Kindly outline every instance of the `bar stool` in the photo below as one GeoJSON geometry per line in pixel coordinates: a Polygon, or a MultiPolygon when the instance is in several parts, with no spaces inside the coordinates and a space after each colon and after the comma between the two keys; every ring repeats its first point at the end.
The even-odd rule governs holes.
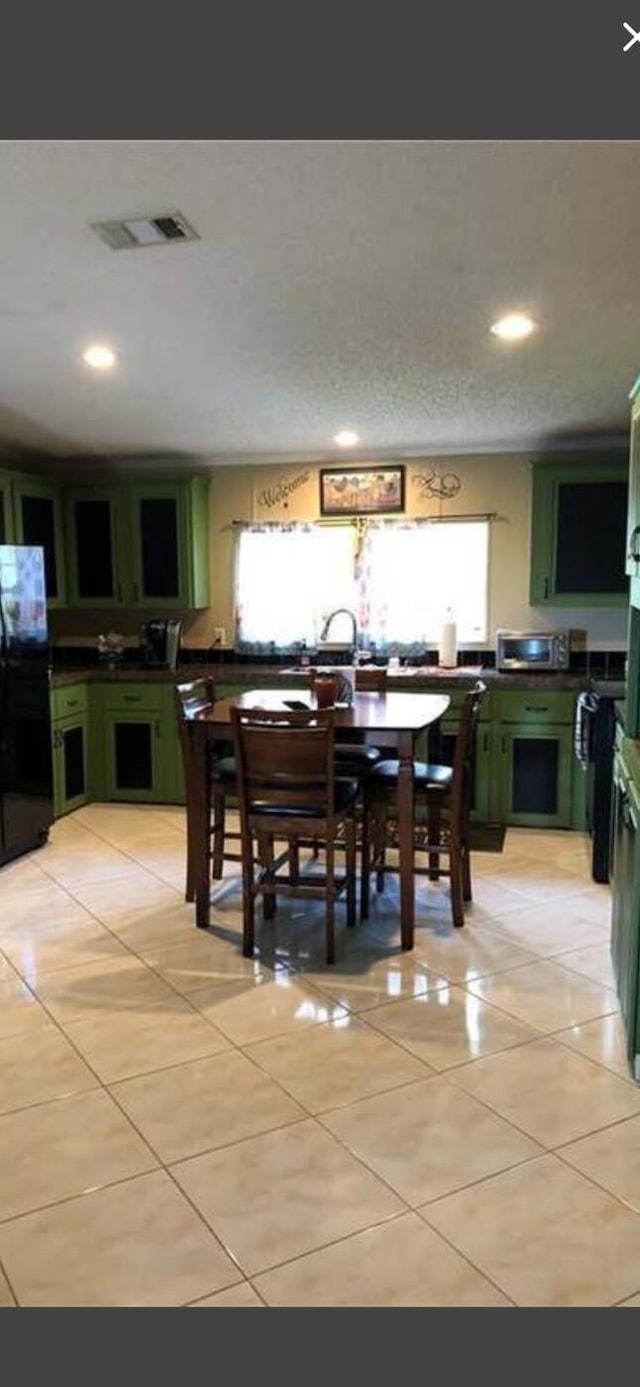
{"type": "MultiPolygon", "coordinates": [[[[193,753],[188,728],[190,719],[214,705],[216,700],[214,680],[204,677],[174,686],[174,693],[179,735],[182,753],[186,799],[187,831],[187,856],[185,898],[187,902],[193,902],[195,894],[195,878],[193,828],[194,773],[193,753]]],[[[211,755],[209,781],[209,855],[212,879],[222,878],[224,861],[242,862],[241,852],[227,846],[227,842],[240,842],[240,831],[228,830],[226,817],[229,798],[237,801],[236,765],[230,745],[229,754],[223,746],[223,754],[211,755]]]]}

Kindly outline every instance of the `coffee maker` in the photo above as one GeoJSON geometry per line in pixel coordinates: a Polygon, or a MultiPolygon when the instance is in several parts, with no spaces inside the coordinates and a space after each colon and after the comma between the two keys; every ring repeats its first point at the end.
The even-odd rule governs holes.
{"type": "Polygon", "coordinates": [[[181,622],[176,619],[154,619],[143,624],[140,629],[140,645],[142,660],[144,666],[176,670],[180,640],[181,622]]]}

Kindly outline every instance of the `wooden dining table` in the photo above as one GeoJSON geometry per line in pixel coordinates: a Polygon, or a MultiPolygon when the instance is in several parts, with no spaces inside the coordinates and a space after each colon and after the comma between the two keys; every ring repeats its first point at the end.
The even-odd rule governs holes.
{"type": "MultiPolygon", "coordinates": [[[[351,706],[336,705],[335,728],[347,740],[368,741],[386,749],[399,760],[398,795],[398,841],[402,948],[413,948],[415,914],[413,828],[414,801],[413,768],[416,738],[443,715],[450,703],[448,695],[407,692],[355,692],[351,706]]],[[[307,690],[276,688],[247,691],[216,702],[213,707],[194,715],[187,725],[193,748],[197,789],[194,799],[193,839],[195,862],[195,903],[196,925],[204,929],[210,925],[209,830],[209,771],[211,746],[217,742],[229,742],[231,735],[231,707],[256,708],[286,712],[290,702],[316,708],[315,696],[307,690]]]]}

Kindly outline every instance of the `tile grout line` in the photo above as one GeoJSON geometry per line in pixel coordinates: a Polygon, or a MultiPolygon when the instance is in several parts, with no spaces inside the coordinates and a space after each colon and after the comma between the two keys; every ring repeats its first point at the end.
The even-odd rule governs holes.
{"type": "MultiPolygon", "coordinates": [[[[116,1104],[127,1120],[132,1127],[148,1147],[152,1154],[158,1159],[159,1159],[156,1152],[151,1143],[144,1137],[135,1124],[129,1116],[129,1114],[125,1112],[117,1101],[115,1097],[111,1092],[107,1084],[105,1083],[96,1075],[97,1081],[100,1087],[109,1093],[109,1095],[116,1104]]],[[[434,1071],[430,1066],[428,1069],[426,1063],[421,1060],[419,1056],[417,1056],[412,1052],[406,1049],[402,1044],[397,1042],[394,1037],[386,1037],[383,1033],[383,1038],[387,1040],[411,1056],[415,1060],[417,1059],[419,1063],[425,1063],[425,1077],[446,1077],[446,1073],[449,1071],[434,1071]]],[[[256,1064],[251,1055],[245,1054],[244,1050],[243,1045],[237,1043],[233,1041],[222,1033],[224,1038],[233,1051],[243,1054],[244,1058],[248,1059],[249,1061],[253,1063],[260,1073],[264,1073],[263,1072],[260,1066],[256,1064]]],[[[299,1105],[303,1110],[304,1113],[308,1113],[310,1119],[315,1121],[319,1123],[319,1125],[323,1127],[325,1131],[327,1130],[324,1124],[321,1119],[321,1115],[309,1112],[304,1103],[300,1103],[300,1100],[294,1098],[294,1101],[299,1103],[299,1105]]],[[[125,943],[124,948],[134,956],[143,967],[148,968],[150,972],[154,973],[156,976],[160,976],[157,972],[152,965],[147,964],[144,960],[140,959],[138,955],[131,949],[125,943]]],[[[44,1010],[45,1010],[48,1016],[50,1016],[53,1023],[56,1027],[63,1035],[65,1039],[67,1039],[68,1043],[72,1043],[71,1039],[65,1031],[61,1023],[58,1023],[55,1017],[53,1017],[46,1006],[44,1006],[44,1010]]],[[[267,1076],[271,1082],[276,1084],[276,1086],[290,1098],[293,1098],[293,1095],[288,1092],[278,1081],[274,1076],[267,1074],[267,1076]]],[[[182,1064],[187,1064],[197,1062],[198,1061],[182,1061],[175,1064],[177,1065],[167,1066],[160,1070],[148,1071],[151,1073],[156,1073],[160,1074],[164,1072],[168,1068],[178,1068],[182,1064]]],[[[417,1213],[417,1210],[412,1206],[406,1203],[402,1196],[399,1196],[397,1191],[392,1189],[394,1187],[390,1187],[392,1191],[395,1196],[400,1199],[401,1203],[405,1203],[407,1210],[413,1213],[417,1213]]],[[[218,1240],[215,1231],[208,1223],[206,1219],[204,1219],[199,1210],[192,1206],[200,1219],[200,1220],[204,1222],[206,1227],[213,1233],[214,1237],[218,1240]]],[[[349,1148],[345,1146],[345,1148],[349,1153],[353,1158],[353,1156],[368,1170],[370,1169],[363,1160],[355,1153],[351,1152],[349,1148]]],[[[263,1038],[263,1042],[259,1041],[255,1041],[245,1042],[245,1044],[250,1045],[258,1045],[261,1043],[267,1042],[271,1039],[276,1037],[269,1036],[263,1038]]],[[[366,1026],[368,1021],[359,1014],[350,1012],[350,1015],[354,1016],[354,1020],[356,1018],[366,1026]]],[[[109,927],[104,925],[104,922],[99,920],[99,917],[93,916],[93,912],[89,911],[88,913],[92,915],[92,918],[96,918],[99,924],[107,929],[110,934],[114,935],[113,931],[109,930],[109,927]]],[[[83,1063],[86,1064],[88,1069],[93,1073],[95,1072],[90,1064],[88,1064],[81,1052],[77,1051],[83,1063]]],[[[511,1122],[503,1117],[502,1114],[498,1113],[497,1116],[501,1118],[502,1121],[507,1121],[509,1125],[513,1126],[517,1130],[521,1130],[517,1128],[516,1124],[511,1122]]],[[[73,892],[68,889],[69,888],[63,886],[62,889],[66,891],[70,898],[71,899],[75,900],[78,899],[73,896],[73,892]]],[[[122,1080],[117,1080],[113,1082],[125,1082],[133,1080],[139,1076],[129,1076],[122,1080]]],[[[160,1162],[160,1167],[169,1173],[169,1168],[164,1162],[160,1162]]],[[[380,1033],[375,1026],[368,1026],[367,1028],[372,1031],[380,1035],[380,1033]]],[[[548,1035],[550,1036],[553,1033],[541,1033],[539,1037],[535,1037],[534,1039],[541,1039],[548,1035]]],[[[189,1001],[189,995],[187,994],[178,993],[177,995],[182,996],[184,1001],[185,1000],[189,1001]]],[[[333,1139],[338,1141],[339,1145],[346,1145],[336,1138],[334,1133],[329,1132],[333,1139]]],[[[485,1275],[487,1274],[480,1269],[478,1269],[485,1280],[491,1280],[485,1275]]],[[[185,1193],[179,1185],[177,1187],[180,1193],[185,1197],[185,1193]]],[[[195,1010],[198,1014],[202,1016],[202,1014],[198,1009],[191,1004],[193,1010],[195,1010]]],[[[550,1153],[544,1148],[542,1148],[541,1155],[548,1154],[550,1153]]],[[[371,1172],[377,1179],[381,1179],[377,1172],[373,1171],[371,1172]]],[[[167,982],[167,979],[161,977],[161,980],[171,987],[171,984],[167,982]]],[[[228,1147],[231,1147],[239,1143],[232,1142],[227,1144],[228,1147]]],[[[406,1087],[407,1085],[403,1084],[401,1085],[395,1085],[394,1088],[406,1087]]],[[[335,1240],[339,1242],[345,1241],[349,1240],[344,1238],[335,1240]]],[[[434,1230],[438,1236],[442,1237],[443,1235],[439,1233],[439,1230],[434,1230]]],[[[460,1253],[459,1249],[455,1249],[458,1255],[462,1255],[464,1258],[464,1254],[460,1253]]],[[[122,1181],[114,1182],[119,1184],[122,1183],[126,1183],[126,1179],[122,1181]]],[[[292,1124],[283,1124],[283,1126],[293,1125],[297,1125],[297,1122],[292,1124]]],[[[137,1176],[132,1177],[128,1177],[129,1181],[133,1178],[142,1178],[137,1176]]],[[[330,1021],[329,1022],[317,1023],[320,1024],[332,1024],[330,1021]]],[[[56,1203],[65,1202],[69,1202],[65,1199],[64,1201],[56,1201],[56,1203]]],[[[502,1291],[502,1288],[498,1287],[498,1288],[502,1294],[506,1294],[502,1291]]],[[[230,1254],[233,1261],[237,1260],[233,1257],[233,1254],[230,1254]]],[[[222,1149],[220,1147],[212,1148],[214,1150],[222,1149]]],[[[421,1078],[420,1080],[416,1080],[416,1082],[424,1082],[421,1078]]],[[[326,1111],[338,1111],[335,1109],[330,1109],[326,1111]]],[[[529,1159],[539,1159],[539,1157],[537,1156],[529,1159]]],[[[252,1140],[252,1137],[249,1137],[244,1140],[252,1140]]],[[[355,1101],[366,1101],[366,1096],[364,1099],[355,1101]]],[[[355,1236],[354,1234],[350,1234],[348,1238],[355,1236]]],[[[118,942],[122,944],[124,942],[118,939],[118,942]]],[[[79,1196],[70,1196],[70,1198],[76,1198],[79,1196]]],[[[469,1185],[460,1188],[469,1188],[469,1185]]],[[[385,1090],[385,1092],[393,1091],[392,1089],[390,1090],[385,1090]]],[[[402,1215],[398,1213],[397,1217],[401,1217],[402,1215]]],[[[377,1225],[369,1225],[369,1227],[374,1226],[380,1226],[376,1224],[377,1225]]],[[[307,983],[306,986],[312,986],[311,984],[307,983]]],[[[490,1175],[484,1178],[492,1178],[490,1175]]],[[[19,1215],[16,1217],[22,1217],[25,1215],[19,1215]]],[[[301,1256],[305,1256],[309,1254],[301,1254],[301,1256]]],[[[288,1263],[277,1264],[280,1265],[285,1265],[288,1263]]],[[[200,1299],[204,1299],[208,1297],[200,1297],[200,1299]]],[[[163,881],[162,877],[157,880],[163,881]]],[[[40,1001],[39,997],[38,1000],[42,1006],[43,1005],[40,1001]]],[[[373,1097],[378,1095],[367,1095],[373,1097]]],[[[98,837],[101,836],[97,834],[94,836],[98,837]]],[[[10,1288],[13,1294],[13,1287],[10,1288]]],[[[149,875],[155,875],[157,874],[151,873],[149,875]]],[[[73,1048],[77,1050],[77,1047],[73,1046],[73,1048]]],[[[279,1128],[274,1129],[269,1130],[279,1130],[279,1128]]],[[[188,1157],[183,1159],[193,1159],[188,1157]]],[[[574,1171],[575,1171],[575,1167],[571,1167],[574,1171]]],[[[386,1183],[383,1179],[381,1183],[386,1183]]],[[[473,1266],[473,1263],[469,1262],[469,1264],[473,1266]]],[[[297,976],[294,972],[293,977],[297,976]]],[[[490,1111],[494,1111],[493,1109],[489,1108],[490,1111]]],[[[477,1182],[472,1182],[472,1184],[479,1183],[477,1182]]],[[[505,1298],[509,1299],[508,1294],[505,1298]]],[[[164,882],[162,883],[166,885],[168,883],[164,882]]],[[[449,984],[454,986],[458,984],[456,984],[449,984]]],[[[378,1005],[383,1005],[386,1003],[382,1003],[378,1005]]],[[[511,1015],[511,1013],[506,1013],[507,1015],[511,1015]]],[[[534,1043],[532,1042],[525,1042],[523,1043],[534,1043]]],[[[569,1163],[565,1162],[563,1163],[566,1165],[569,1163]]],[[[388,1220],[384,1220],[383,1222],[388,1222],[388,1220]]],[[[298,1260],[297,1258],[289,1260],[298,1260]]],[[[616,1124],[607,1124],[610,1125],[618,1125],[616,1124]]],[[[56,1205],[48,1206],[49,1207],[53,1207],[56,1205]]],[[[82,901],[78,903],[82,905],[82,901]]],[[[287,967],[291,967],[288,963],[287,967]]],[[[28,987],[28,983],[24,985],[28,987]]],[[[177,991],[177,989],[173,989],[171,990],[177,991]]],[[[321,989],[317,989],[317,990],[321,992],[321,989]]],[[[525,1135],[530,1136],[526,1132],[525,1135]]],[[[204,1152],[200,1154],[208,1154],[204,1152]]],[[[470,1261],[466,1257],[465,1260],[470,1261]]],[[[189,1204],[192,1201],[188,1200],[189,1204]]],[[[516,1164],[523,1164],[521,1162],[516,1164]]],[[[286,1032],[281,1034],[287,1034],[286,1032]]],[[[502,1053],[501,1051],[496,1053],[502,1053]]],[[[212,1058],[216,1058],[213,1055],[212,1058]]],[[[104,1189],[104,1186],[100,1187],[104,1189]]],[[[323,1245],[327,1247],[327,1244],[323,1245]]],[[[60,885],[59,881],[57,884],[60,885]]],[[[515,1048],[513,1047],[507,1047],[510,1048],[515,1048]]],[[[362,1231],[367,1231],[365,1230],[359,1230],[362,1231]]],[[[246,1279],[249,1280],[248,1276],[246,1279]]],[[[301,1118],[300,1120],[305,1120],[301,1118]]],[[[420,1214],[417,1215],[420,1217],[420,1214]]],[[[372,1008],[375,1010],[376,1008],[372,1008]]],[[[118,938],[117,936],[114,937],[118,938]]]]}

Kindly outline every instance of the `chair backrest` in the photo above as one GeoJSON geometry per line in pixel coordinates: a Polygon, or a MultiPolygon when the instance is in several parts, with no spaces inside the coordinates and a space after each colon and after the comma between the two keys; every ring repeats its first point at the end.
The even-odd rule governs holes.
{"type": "Polygon", "coordinates": [[[216,698],[214,680],[208,677],[202,677],[191,681],[178,684],[174,686],[174,696],[179,728],[180,730],[185,722],[200,712],[214,705],[216,698]]]}
{"type": "Polygon", "coordinates": [[[191,740],[188,734],[188,723],[197,713],[202,712],[213,706],[216,700],[214,683],[211,678],[204,677],[174,685],[174,697],[178,726],[178,731],[182,754],[183,768],[188,811],[192,787],[194,766],[191,740]]]}
{"type": "Polygon", "coordinates": [[[280,711],[231,707],[231,716],[234,738],[241,817],[248,824],[253,813],[290,807],[294,811],[302,808],[320,818],[332,819],[334,810],[334,710],[280,711]]]}
{"type": "Polygon", "coordinates": [[[456,738],[453,767],[453,777],[451,790],[452,812],[467,810],[471,790],[471,776],[475,743],[481,702],[486,692],[486,685],[479,679],[473,689],[465,694],[462,705],[456,738]]]}
{"type": "Polygon", "coordinates": [[[355,673],[355,687],[357,692],[371,692],[382,693],[386,692],[387,684],[387,672],[386,668],[375,666],[365,667],[357,667],[355,673]]]}

